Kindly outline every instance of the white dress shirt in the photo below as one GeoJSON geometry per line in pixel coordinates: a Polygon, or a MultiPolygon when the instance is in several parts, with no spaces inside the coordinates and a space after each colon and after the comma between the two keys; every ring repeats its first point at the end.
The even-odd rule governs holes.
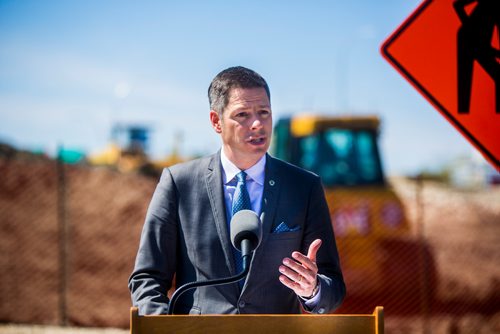
{"type": "MultiPolygon", "coordinates": [[[[245,171],[247,175],[246,180],[246,185],[250,198],[252,211],[253,211],[260,215],[261,211],[261,205],[264,187],[266,156],[265,154],[257,163],[245,171]]],[[[236,188],[237,182],[236,175],[242,171],[237,167],[228,159],[223,150],[221,150],[221,160],[223,171],[223,175],[224,195],[226,207],[226,216],[229,222],[231,218],[231,211],[234,193],[236,188]]]]}

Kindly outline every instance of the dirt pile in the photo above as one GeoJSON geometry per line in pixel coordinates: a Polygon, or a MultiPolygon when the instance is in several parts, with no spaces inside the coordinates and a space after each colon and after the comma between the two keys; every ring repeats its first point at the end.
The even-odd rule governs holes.
{"type": "Polygon", "coordinates": [[[130,300],[127,284],[128,276],[132,270],[144,217],[149,200],[156,184],[156,180],[134,175],[124,175],[109,170],[75,166],[65,166],[63,175],[55,162],[42,159],[0,159],[0,212],[2,232],[0,236],[0,294],[0,321],[24,323],[58,324],[64,317],[73,325],[127,327],[130,300]],[[67,232],[63,235],[61,221],[67,223],[67,232]],[[66,252],[60,253],[65,242],[66,252]]]}
{"type": "Polygon", "coordinates": [[[497,305],[496,310],[500,312],[500,186],[478,191],[469,191],[453,189],[443,184],[432,182],[425,182],[421,188],[421,205],[417,201],[417,183],[402,178],[392,179],[393,185],[404,202],[416,236],[419,230],[432,248],[438,270],[439,280],[437,299],[441,302],[455,302],[465,307],[464,303],[472,305],[484,302],[497,305]],[[419,228],[419,218],[421,223],[419,228]]]}

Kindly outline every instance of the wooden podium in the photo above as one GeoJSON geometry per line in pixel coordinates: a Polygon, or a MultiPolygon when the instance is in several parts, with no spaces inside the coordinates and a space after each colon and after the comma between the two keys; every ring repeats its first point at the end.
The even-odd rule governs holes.
{"type": "Polygon", "coordinates": [[[222,334],[226,333],[245,334],[277,334],[281,333],[292,334],[304,333],[309,334],[359,334],[363,333],[384,334],[383,307],[377,306],[372,314],[350,315],[340,314],[312,315],[308,314],[292,315],[173,315],[139,316],[137,308],[131,307],[131,321],[130,326],[131,334],[222,334]]]}

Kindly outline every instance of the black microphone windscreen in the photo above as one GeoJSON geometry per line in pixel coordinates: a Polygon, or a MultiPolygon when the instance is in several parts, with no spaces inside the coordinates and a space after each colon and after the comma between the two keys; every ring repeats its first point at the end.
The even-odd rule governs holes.
{"type": "Polygon", "coordinates": [[[254,211],[248,210],[239,210],[232,218],[230,224],[230,235],[233,246],[237,249],[241,251],[241,242],[243,239],[247,239],[251,241],[253,250],[254,250],[259,246],[262,236],[262,225],[260,220],[258,216],[254,211]]]}

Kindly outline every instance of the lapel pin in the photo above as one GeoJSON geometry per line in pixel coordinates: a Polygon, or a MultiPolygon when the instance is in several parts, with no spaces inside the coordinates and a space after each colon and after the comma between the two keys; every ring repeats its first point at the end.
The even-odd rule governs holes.
{"type": "Polygon", "coordinates": [[[270,180],[269,183],[270,186],[274,186],[275,185],[275,181],[274,180],[270,180]]]}

